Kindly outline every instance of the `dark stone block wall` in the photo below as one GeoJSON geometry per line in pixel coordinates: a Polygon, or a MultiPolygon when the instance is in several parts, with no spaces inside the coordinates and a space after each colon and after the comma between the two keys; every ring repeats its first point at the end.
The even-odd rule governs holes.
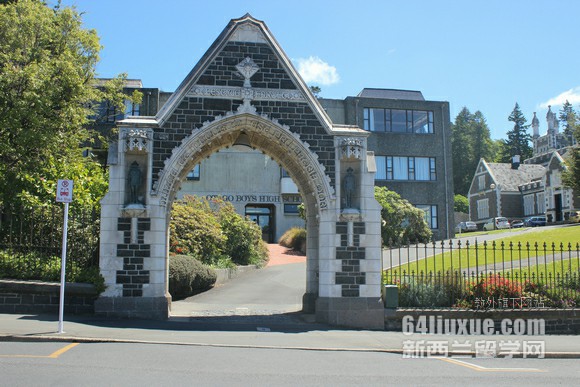
{"type": "MultiPolygon", "coordinates": [[[[24,313],[28,314],[39,313],[51,313],[58,314],[60,305],[60,283],[37,282],[33,281],[0,280],[0,313],[24,313]]],[[[65,285],[64,312],[72,314],[92,314],[94,311],[94,303],[98,296],[95,286],[90,284],[78,284],[68,283],[65,285]]]]}
{"type": "Polygon", "coordinates": [[[341,239],[341,245],[336,248],[336,259],[342,260],[342,271],[335,273],[335,283],[342,286],[342,297],[359,297],[360,293],[360,285],[366,284],[366,280],[365,273],[360,271],[360,261],[366,258],[366,251],[364,247],[360,247],[360,235],[365,233],[365,223],[361,222],[355,222],[353,232],[353,246],[348,246],[347,222],[336,222],[336,233],[340,235],[341,239]]]}
{"type": "MultiPolygon", "coordinates": [[[[235,66],[248,56],[259,66],[259,71],[251,77],[251,87],[270,89],[297,89],[272,50],[267,44],[229,42],[201,76],[197,82],[198,85],[242,87],[244,80],[235,66]]],[[[191,134],[193,129],[199,128],[207,121],[213,121],[215,117],[235,110],[242,104],[242,100],[189,97],[184,99],[161,129],[156,129],[154,137],[153,183],[157,181],[159,172],[164,168],[164,161],[171,156],[171,151],[180,145],[182,140],[191,134]]],[[[288,126],[291,131],[300,135],[301,140],[309,144],[312,151],[318,154],[320,163],[325,166],[327,175],[331,178],[331,183],[334,187],[335,158],[333,137],[326,132],[308,104],[304,102],[276,101],[252,101],[252,105],[256,107],[258,114],[266,114],[271,119],[277,119],[280,124],[288,126]]]]}
{"type": "Polygon", "coordinates": [[[137,223],[137,243],[131,243],[131,218],[119,218],[117,227],[118,231],[123,231],[124,235],[124,244],[117,244],[117,256],[123,259],[123,270],[117,270],[116,283],[123,285],[123,297],[141,297],[143,285],[149,283],[150,279],[150,272],[144,269],[144,259],[149,258],[151,254],[150,244],[144,244],[144,232],[150,230],[150,218],[138,218],[137,223]]]}

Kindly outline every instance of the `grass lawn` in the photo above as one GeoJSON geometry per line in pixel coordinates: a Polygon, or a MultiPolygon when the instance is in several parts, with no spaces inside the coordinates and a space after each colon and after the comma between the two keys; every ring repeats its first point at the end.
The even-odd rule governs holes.
{"type": "Polygon", "coordinates": [[[506,270],[503,274],[504,276],[508,276],[512,278],[537,278],[548,279],[561,278],[567,274],[574,273],[580,274],[580,260],[576,258],[568,259],[553,261],[548,263],[513,269],[514,270],[506,270]]]}
{"type": "MultiPolygon", "coordinates": [[[[451,271],[461,271],[479,266],[489,265],[494,263],[499,264],[495,271],[517,270],[522,260],[522,272],[529,272],[525,264],[530,259],[531,266],[536,264],[540,267],[554,267],[553,263],[544,263],[552,254],[556,254],[557,261],[555,265],[562,272],[560,260],[570,258],[571,264],[577,268],[580,257],[579,245],[580,241],[580,226],[572,226],[547,229],[538,228],[528,232],[510,236],[486,243],[478,243],[476,248],[474,244],[467,248],[464,242],[460,250],[454,246],[453,250],[424,259],[402,265],[393,269],[387,269],[386,273],[394,269],[398,272],[433,273],[451,271]],[[559,247],[563,245],[563,252],[559,247]],[[554,250],[551,248],[554,243],[554,250]]],[[[478,234],[469,233],[470,237],[478,234]]],[[[440,242],[436,246],[441,247],[440,242]]]]}

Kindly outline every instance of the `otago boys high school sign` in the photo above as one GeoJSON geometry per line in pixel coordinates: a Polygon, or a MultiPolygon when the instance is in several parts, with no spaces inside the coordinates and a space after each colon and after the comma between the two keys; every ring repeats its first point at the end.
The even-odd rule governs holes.
{"type": "MultiPolygon", "coordinates": [[[[100,264],[107,288],[95,304],[96,313],[109,315],[167,319],[172,301],[167,287],[168,247],[168,228],[171,205],[187,173],[203,159],[223,148],[232,146],[242,134],[253,147],[270,156],[290,174],[298,188],[307,213],[307,257],[306,290],[303,299],[303,310],[315,314],[318,321],[337,325],[367,328],[383,328],[384,312],[380,297],[381,271],[380,208],[373,196],[374,170],[373,154],[365,150],[368,133],[357,127],[333,124],[264,23],[246,15],[230,22],[155,117],[134,117],[118,122],[117,164],[111,165],[109,191],[102,203],[100,264]],[[349,185],[341,184],[348,172],[349,185]]],[[[257,201],[281,201],[284,197],[255,194],[257,201]]],[[[246,194],[227,195],[227,200],[243,200],[246,194]]]]}

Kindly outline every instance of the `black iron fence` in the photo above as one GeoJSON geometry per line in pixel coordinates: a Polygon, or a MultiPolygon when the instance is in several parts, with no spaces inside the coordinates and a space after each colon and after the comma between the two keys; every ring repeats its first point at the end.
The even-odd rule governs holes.
{"type": "Polygon", "coordinates": [[[398,286],[399,307],[456,307],[478,309],[514,309],[555,307],[564,308],[580,306],[580,243],[540,243],[470,242],[454,241],[450,240],[421,245],[411,245],[382,251],[384,265],[383,280],[384,284],[398,286]]]}
{"type": "MultiPolygon", "coordinates": [[[[64,212],[62,203],[48,206],[30,207],[21,206],[15,207],[0,207],[0,278],[51,280],[58,279],[60,272],[60,260],[62,253],[62,243],[64,212]]],[[[82,269],[98,266],[99,246],[99,233],[100,229],[99,214],[96,210],[82,210],[71,205],[69,209],[67,248],[67,271],[72,275],[82,269]]]]}

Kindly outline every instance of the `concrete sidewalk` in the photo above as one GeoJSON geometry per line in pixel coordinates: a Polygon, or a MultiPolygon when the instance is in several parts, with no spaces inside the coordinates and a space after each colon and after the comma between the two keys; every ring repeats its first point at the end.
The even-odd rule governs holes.
{"type": "Polygon", "coordinates": [[[263,319],[253,316],[235,316],[215,318],[174,318],[164,321],[117,319],[107,319],[90,316],[66,316],[64,324],[64,334],[58,334],[58,317],[51,315],[34,315],[0,314],[0,341],[30,341],[117,342],[232,347],[271,348],[307,350],[332,351],[358,351],[381,352],[402,354],[409,344],[427,342],[448,342],[449,356],[462,354],[475,355],[473,344],[477,341],[493,341],[498,345],[503,342],[541,341],[545,343],[545,358],[580,358],[580,336],[551,335],[539,336],[460,336],[438,335],[405,335],[399,332],[392,332],[357,330],[344,330],[304,321],[304,316],[298,315],[292,317],[292,322],[263,319]],[[468,343],[469,347],[464,345],[461,351],[454,350],[458,345],[468,343]]]}

